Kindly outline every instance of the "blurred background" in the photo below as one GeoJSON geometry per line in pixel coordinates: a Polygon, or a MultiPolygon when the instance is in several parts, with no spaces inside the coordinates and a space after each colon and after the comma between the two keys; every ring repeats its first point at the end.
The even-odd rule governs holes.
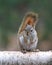
{"type": "Polygon", "coordinates": [[[18,50],[16,48],[16,44],[17,38],[16,40],[17,36],[17,32],[20,25],[25,14],[26,13],[30,11],[38,13],[39,17],[38,24],[37,22],[36,28],[38,35],[39,40],[37,48],[39,48],[41,50],[52,50],[52,0],[0,0],[0,50],[3,50],[1,51],[6,50],[18,50]]]}

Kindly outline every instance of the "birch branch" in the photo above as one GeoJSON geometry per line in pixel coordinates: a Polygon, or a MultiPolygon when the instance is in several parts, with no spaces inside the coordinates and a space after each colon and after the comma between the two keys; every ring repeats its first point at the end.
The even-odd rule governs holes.
{"type": "Polygon", "coordinates": [[[35,52],[31,52],[23,53],[19,51],[0,51],[0,65],[52,65],[52,51],[43,51],[35,52]]]}

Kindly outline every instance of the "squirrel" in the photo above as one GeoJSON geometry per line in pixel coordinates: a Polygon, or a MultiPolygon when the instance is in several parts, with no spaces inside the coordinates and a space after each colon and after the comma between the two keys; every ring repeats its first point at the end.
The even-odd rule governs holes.
{"type": "Polygon", "coordinates": [[[21,51],[25,52],[28,51],[35,51],[36,47],[37,47],[38,39],[37,33],[35,29],[36,24],[38,20],[38,14],[37,13],[29,12],[27,13],[26,13],[25,17],[23,19],[22,23],[19,28],[17,35],[17,43],[18,43],[20,47],[19,47],[21,51]]]}

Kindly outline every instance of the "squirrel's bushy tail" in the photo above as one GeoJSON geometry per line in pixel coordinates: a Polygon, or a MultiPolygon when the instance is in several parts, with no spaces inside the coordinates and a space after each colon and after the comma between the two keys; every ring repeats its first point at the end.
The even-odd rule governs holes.
{"type": "Polygon", "coordinates": [[[26,13],[20,26],[18,32],[18,34],[22,32],[25,28],[27,24],[32,25],[34,28],[38,20],[38,14],[33,12],[29,12],[27,13],[26,13]],[[33,21],[31,20],[33,17],[33,21]]]}

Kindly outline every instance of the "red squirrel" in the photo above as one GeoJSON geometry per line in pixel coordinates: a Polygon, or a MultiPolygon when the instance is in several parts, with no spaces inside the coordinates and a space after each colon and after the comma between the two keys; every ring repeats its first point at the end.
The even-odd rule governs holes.
{"type": "Polygon", "coordinates": [[[17,36],[17,44],[19,44],[19,47],[21,51],[35,51],[36,47],[37,47],[38,39],[37,33],[35,29],[36,24],[38,20],[38,14],[37,13],[29,12],[28,12],[23,19],[21,26],[19,28],[17,36]]]}

